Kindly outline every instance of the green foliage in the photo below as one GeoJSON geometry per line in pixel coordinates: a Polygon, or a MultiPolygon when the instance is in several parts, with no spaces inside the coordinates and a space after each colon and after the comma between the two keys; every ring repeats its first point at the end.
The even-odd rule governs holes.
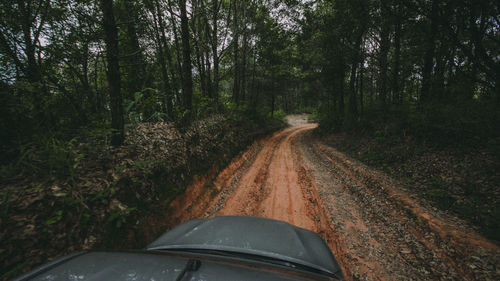
{"type": "Polygon", "coordinates": [[[62,220],[63,216],[63,211],[61,210],[59,210],[55,212],[54,216],[49,219],[45,221],[45,225],[48,226],[52,225],[53,224],[57,223],[62,220]]]}
{"type": "Polygon", "coordinates": [[[479,140],[494,137],[500,135],[500,113],[496,105],[486,102],[473,101],[473,102],[450,104],[433,104],[425,107],[422,115],[412,114],[409,121],[416,135],[429,140],[446,144],[450,143],[459,144],[473,145],[479,140]]]}
{"type": "Polygon", "coordinates": [[[336,114],[328,112],[325,112],[320,109],[317,114],[316,117],[320,124],[318,128],[318,132],[321,133],[332,132],[336,132],[342,130],[344,125],[344,120],[343,116],[336,114]]]}
{"type": "MultiPolygon", "coordinates": [[[[216,113],[217,109],[214,101],[213,98],[203,95],[203,93],[199,92],[195,92],[194,99],[194,107],[196,111],[196,119],[202,119],[212,115],[216,113]]],[[[179,116],[180,119],[184,116],[179,116]]]]}
{"type": "Polygon", "coordinates": [[[451,145],[472,147],[481,142],[485,142],[489,139],[500,136],[500,112],[496,109],[496,105],[484,102],[474,101],[467,104],[444,104],[440,103],[430,104],[424,107],[409,104],[399,107],[394,106],[384,110],[377,106],[372,106],[365,109],[364,115],[356,122],[347,124],[339,116],[332,114],[326,114],[319,111],[320,131],[324,132],[346,130],[370,135],[381,144],[400,145],[401,152],[408,152],[409,148],[401,145],[400,138],[411,138],[423,143],[439,146],[446,146],[451,145]]]}
{"type": "Polygon", "coordinates": [[[455,201],[455,200],[449,192],[448,189],[448,183],[439,177],[434,177],[429,180],[428,183],[432,188],[426,191],[426,195],[432,200],[437,203],[440,208],[447,209],[451,208],[455,201]]]}
{"type": "MultiPolygon", "coordinates": [[[[320,116],[319,111],[315,108],[311,110],[310,113],[309,117],[308,117],[311,122],[319,122],[320,120],[320,116]]],[[[310,112],[306,110],[305,110],[302,112],[310,112]]]]}
{"type": "Polygon", "coordinates": [[[299,114],[304,113],[309,114],[315,118],[316,117],[317,117],[318,112],[317,107],[313,106],[300,106],[296,108],[292,111],[292,113],[299,114]]]}
{"type": "Polygon", "coordinates": [[[123,210],[117,207],[115,207],[115,208],[110,214],[108,218],[108,223],[109,223],[117,228],[121,228],[122,227],[127,223],[127,219],[131,214],[132,213],[138,209],[136,208],[131,208],[123,209],[123,210]]]}
{"type": "Polygon", "coordinates": [[[362,159],[364,162],[377,167],[384,169],[388,169],[389,170],[393,168],[387,163],[388,158],[387,160],[386,155],[380,154],[376,152],[372,151],[371,151],[362,159]]]}
{"type": "Polygon", "coordinates": [[[76,146],[77,142],[77,138],[74,138],[68,141],[61,141],[54,137],[49,137],[40,141],[27,144],[20,147],[20,155],[16,163],[16,166],[21,169],[28,169],[42,175],[56,176],[61,178],[68,177],[73,180],[82,159],[85,157],[85,154],[79,152],[76,146]]]}
{"type": "Polygon", "coordinates": [[[286,113],[281,109],[275,110],[273,116],[271,116],[271,113],[268,113],[268,118],[272,118],[281,122],[286,123],[286,113]]]}
{"type": "Polygon", "coordinates": [[[500,206],[497,204],[491,204],[489,195],[479,192],[482,189],[476,185],[469,185],[465,187],[465,197],[463,200],[457,201],[452,195],[449,190],[449,184],[440,178],[434,178],[429,181],[429,183],[433,188],[427,191],[426,194],[430,199],[437,203],[440,208],[448,209],[454,211],[462,217],[468,219],[476,225],[480,226],[484,234],[491,239],[496,239],[500,233],[500,206]]]}
{"type": "Polygon", "coordinates": [[[161,93],[156,89],[150,88],[146,88],[139,92],[134,93],[134,100],[126,100],[124,109],[127,116],[130,121],[134,123],[141,122],[146,122],[163,121],[168,119],[167,115],[164,112],[165,102],[162,98],[161,93]]]}
{"type": "Polygon", "coordinates": [[[492,204],[491,196],[487,193],[481,192],[482,188],[479,184],[469,184],[465,186],[465,189],[466,200],[458,202],[454,205],[454,210],[463,217],[469,219],[481,227],[486,236],[491,239],[498,239],[500,232],[500,205],[497,203],[492,204]]]}
{"type": "Polygon", "coordinates": [[[431,189],[426,192],[426,195],[432,200],[438,204],[441,208],[445,209],[449,209],[452,205],[454,203],[454,199],[453,198],[446,189],[436,188],[435,189],[431,189]]]}
{"type": "Polygon", "coordinates": [[[485,235],[490,239],[498,239],[500,232],[500,206],[498,205],[488,206],[488,200],[489,200],[487,196],[481,196],[483,197],[476,198],[472,197],[470,201],[458,204],[454,208],[456,212],[465,218],[471,219],[473,222],[481,227],[485,235]]]}
{"type": "Polygon", "coordinates": [[[117,191],[113,188],[109,188],[111,189],[106,189],[93,194],[90,196],[88,197],[90,198],[89,201],[94,203],[102,205],[106,205],[109,203],[110,197],[114,195],[116,192],[117,191]]]}

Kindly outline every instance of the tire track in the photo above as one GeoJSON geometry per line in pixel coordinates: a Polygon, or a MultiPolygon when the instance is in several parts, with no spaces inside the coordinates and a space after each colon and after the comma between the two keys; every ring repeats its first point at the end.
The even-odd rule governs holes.
{"type": "Polygon", "coordinates": [[[408,196],[398,183],[356,161],[350,159],[341,153],[323,144],[318,140],[310,136],[303,136],[299,145],[315,178],[321,197],[326,200],[332,222],[340,240],[349,245],[344,255],[351,257],[349,267],[356,269],[349,272],[354,279],[367,280],[385,279],[394,280],[498,280],[499,275],[497,265],[499,261],[499,251],[498,247],[471,231],[465,231],[457,225],[447,222],[456,220],[443,214],[438,214],[426,205],[422,205],[408,196]],[[363,265],[374,263],[381,266],[362,269],[363,265]]]}

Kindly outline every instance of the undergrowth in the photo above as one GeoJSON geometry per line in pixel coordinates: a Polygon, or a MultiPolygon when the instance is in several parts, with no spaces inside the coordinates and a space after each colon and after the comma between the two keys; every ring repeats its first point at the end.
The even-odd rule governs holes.
{"type": "Polygon", "coordinates": [[[167,213],[168,203],[181,193],[195,175],[202,175],[214,167],[222,168],[255,138],[284,126],[278,121],[262,119],[257,121],[245,120],[237,113],[228,117],[216,116],[193,122],[190,127],[181,132],[173,124],[161,122],[149,123],[137,123],[132,127],[128,126],[127,141],[121,148],[109,147],[110,130],[92,129],[84,131],[77,137],[46,136],[19,146],[19,158],[1,167],[2,179],[0,183],[0,217],[4,231],[0,233],[0,249],[5,249],[1,263],[0,279],[11,278],[26,270],[51,258],[87,247],[108,248],[140,248],[149,243],[152,235],[156,236],[166,229],[156,225],[154,230],[136,229],[137,222],[159,213],[167,213]],[[28,254],[37,258],[25,259],[28,254]]]}
{"type": "Polygon", "coordinates": [[[468,221],[487,237],[498,241],[500,234],[500,195],[497,189],[500,184],[500,177],[498,173],[500,169],[500,113],[495,104],[477,102],[442,105],[436,104],[424,107],[409,105],[392,110],[368,109],[360,119],[355,122],[347,120],[340,120],[331,115],[319,114],[320,124],[318,132],[321,136],[333,135],[330,141],[339,149],[373,167],[380,169],[397,177],[416,193],[432,202],[435,207],[452,213],[468,221]]]}

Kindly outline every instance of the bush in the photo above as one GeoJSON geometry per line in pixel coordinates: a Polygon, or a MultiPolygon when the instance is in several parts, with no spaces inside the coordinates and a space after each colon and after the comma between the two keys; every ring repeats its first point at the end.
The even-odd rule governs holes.
{"type": "Polygon", "coordinates": [[[54,137],[47,137],[41,141],[29,143],[20,147],[20,156],[16,163],[16,168],[24,170],[28,170],[40,175],[56,176],[60,178],[71,177],[69,178],[74,179],[76,171],[81,161],[85,156],[85,155],[77,151],[75,145],[77,141],[77,137],[67,141],[61,141],[54,137]]]}
{"type": "Polygon", "coordinates": [[[284,123],[286,123],[286,113],[281,109],[277,109],[279,110],[275,110],[273,116],[271,116],[271,113],[268,113],[268,118],[270,119],[274,119],[280,121],[284,123]]]}

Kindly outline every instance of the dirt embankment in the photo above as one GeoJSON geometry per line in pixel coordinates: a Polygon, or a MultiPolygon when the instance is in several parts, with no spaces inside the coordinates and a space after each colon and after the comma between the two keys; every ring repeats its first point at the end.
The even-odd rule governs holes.
{"type": "MultiPolygon", "coordinates": [[[[107,143],[107,133],[98,131],[67,147],[64,142],[54,142],[53,149],[44,154],[36,146],[26,154],[25,161],[32,167],[9,176],[6,167],[0,166],[0,280],[7,280],[31,269],[35,266],[76,251],[94,248],[143,248],[165,230],[169,216],[165,214],[172,199],[182,192],[195,174],[216,174],[218,167],[223,167],[240,151],[249,145],[255,138],[281,127],[281,121],[264,125],[228,119],[220,115],[193,122],[190,127],[180,132],[171,122],[141,123],[128,128],[125,145],[118,148],[109,147],[107,143]],[[59,165],[49,168],[43,156],[52,155],[59,165]]],[[[201,179],[205,182],[211,180],[208,176],[201,179]]]]}
{"type": "Polygon", "coordinates": [[[304,116],[291,116],[292,126],[255,143],[244,153],[235,158],[231,164],[212,181],[207,178],[198,178],[173,204],[171,226],[193,218],[227,215],[250,215],[279,219],[319,233],[324,237],[342,267],[347,279],[352,280],[499,280],[500,276],[500,251],[499,247],[465,227],[463,222],[431,208],[423,201],[411,195],[397,182],[347,157],[313,137],[310,133],[317,125],[304,123],[304,116]]]}

